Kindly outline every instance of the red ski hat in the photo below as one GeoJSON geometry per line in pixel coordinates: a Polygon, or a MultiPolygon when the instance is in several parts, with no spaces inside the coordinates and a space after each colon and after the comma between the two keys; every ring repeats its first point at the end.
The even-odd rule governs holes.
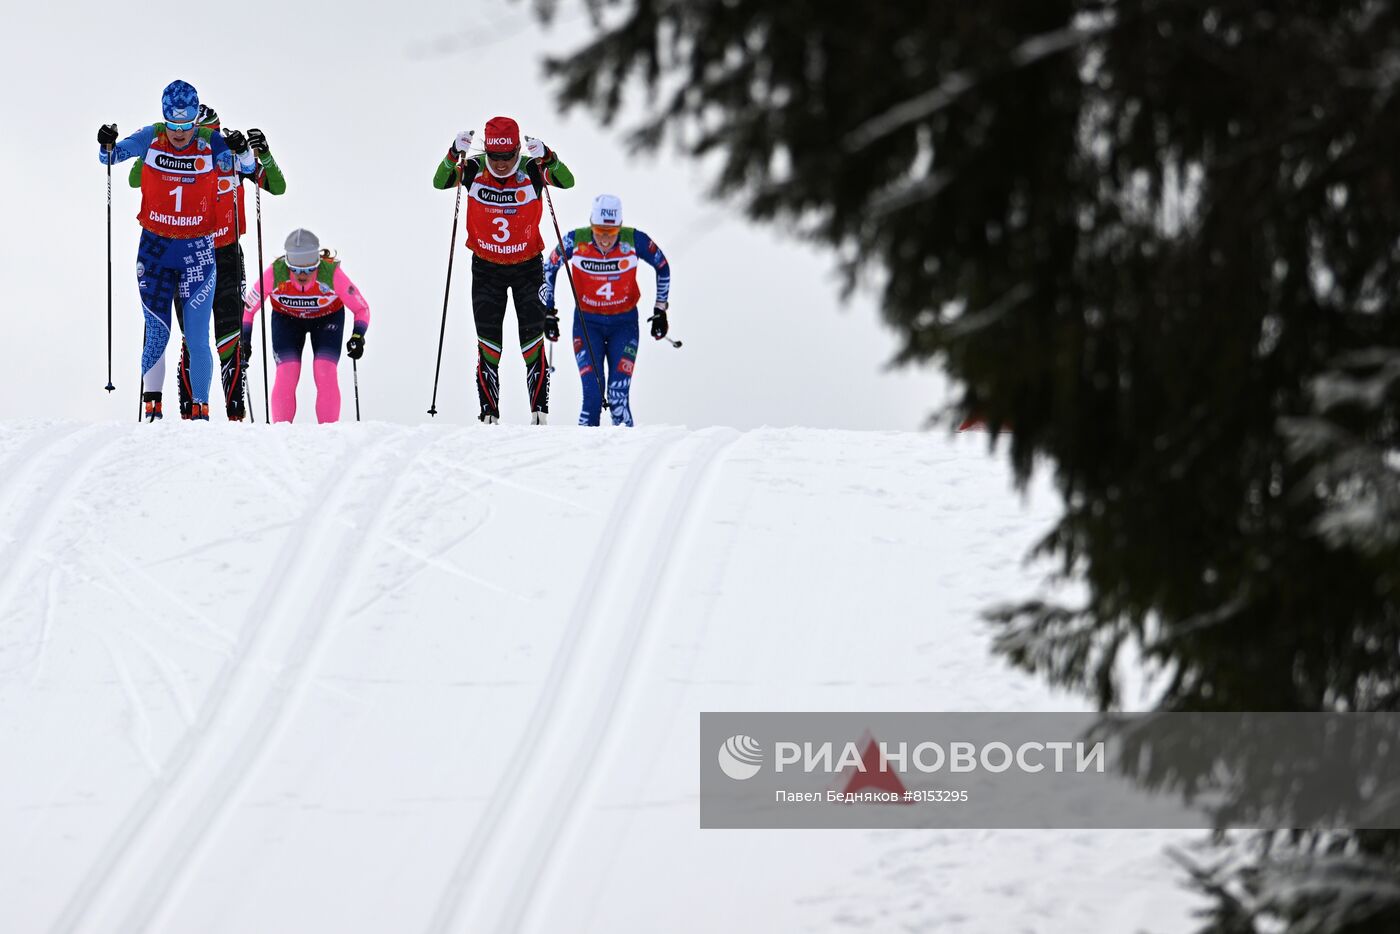
{"type": "Polygon", "coordinates": [[[502,152],[519,149],[520,144],[520,131],[517,122],[512,118],[501,116],[497,116],[488,121],[485,126],[484,148],[489,152],[502,152]]]}

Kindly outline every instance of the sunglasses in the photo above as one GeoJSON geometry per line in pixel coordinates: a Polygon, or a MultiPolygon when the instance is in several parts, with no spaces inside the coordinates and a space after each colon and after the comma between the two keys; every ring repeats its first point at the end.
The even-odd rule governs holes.
{"type": "Polygon", "coordinates": [[[616,236],[620,230],[620,226],[608,226],[592,225],[592,231],[595,238],[606,238],[616,236]]]}
{"type": "Polygon", "coordinates": [[[516,159],[519,154],[519,148],[513,150],[498,152],[486,151],[487,159],[498,162],[516,159]]]}
{"type": "Polygon", "coordinates": [[[166,128],[171,131],[178,132],[183,132],[191,130],[195,127],[195,121],[189,121],[184,123],[166,122],[166,128]]]}
{"type": "Polygon", "coordinates": [[[309,274],[315,272],[319,267],[319,262],[309,266],[298,266],[288,263],[288,269],[292,272],[298,274],[309,274]]]}

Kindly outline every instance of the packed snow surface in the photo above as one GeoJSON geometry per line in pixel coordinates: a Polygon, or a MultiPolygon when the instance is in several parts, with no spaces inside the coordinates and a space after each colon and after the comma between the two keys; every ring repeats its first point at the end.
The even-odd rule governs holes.
{"type": "Polygon", "coordinates": [[[1183,834],[1058,831],[701,831],[698,827],[698,713],[703,710],[1082,710],[990,656],[982,608],[1035,589],[1021,557],[1054,515],[1046,489],[1018,496],[981,436],[789,430],[354,425],[304,426],[10,422],[0,434],[0,930],[76,932],[912,931],[985,932],[1186,931],[1190,904],[1162,848],[1183,834]]]}

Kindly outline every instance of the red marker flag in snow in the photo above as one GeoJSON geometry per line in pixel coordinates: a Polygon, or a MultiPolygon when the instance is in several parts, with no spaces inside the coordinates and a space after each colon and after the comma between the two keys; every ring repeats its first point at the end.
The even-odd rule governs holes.
{"type": "Polygon", "coordinates": [[[873,736],[866,734],[862,754],[862,769],[854,769],[843,790],[847,794],[868,789],[889,792],[899,795],[899,803],[906,804],[911,803],[904,798],[906,788],[896,772],[891,770],[886,770],[882,753],[873,736]]]}

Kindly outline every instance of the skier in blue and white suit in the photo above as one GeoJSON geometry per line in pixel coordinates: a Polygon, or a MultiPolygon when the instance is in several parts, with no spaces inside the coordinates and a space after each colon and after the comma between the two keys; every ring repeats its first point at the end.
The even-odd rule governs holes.
{"type": "Polygon", "coordinates": [[[566,261],[571,269],[578,306],[573,321],[574,350],[582,384],[583,402],[578,424],[593,426],[599,425],[602,401],[595,367],[606,365],[607,402],[614,425],[634,426],[630,403],[630,386],[639,343],[638,302],[641,296],[635,276],[642,261],[653,267],[656,275],[656,300],[649,320],[651,337],[660,341],[668,332],[667,310],[669,305],[670,267],[664,254],[654,240],[641,230],[622,226],[622,206],[617,196],[605,194],[594,199],[590,226],[568,232],[547,260],[541,298],[546,308],[546,337],[552,341],[559,338],[559,321],[554,305],[555,282],[560,268],[566,261]]]}
{"type": "Polygon", "coordinates": [[[138,252],[137,279],[145,314],[145,339],[142,356],[144,415],[149,422],[162,417],[161,394],[164,372],[164,354],[169,337],[176,289],[183,300],[193,419],[208,420],[208,396],[213,368],[209,333],[216,280],[213,237],[218,225],[216,202],[219,175],[232,175],[236,159],[240,171],[252,174],[255,164],[247,143],[237,131],[224,135],[196,126],[199,106],[197,91],[184,81],[176,81],[167,86],[162,96],[163,122],[146,126],[118,142],[116,124],[105,125],[98,132],[99,160],[105,165],[139,157],[144,161],[141,184],[142,202],[138,218],[143,230],[138,252]]]}

